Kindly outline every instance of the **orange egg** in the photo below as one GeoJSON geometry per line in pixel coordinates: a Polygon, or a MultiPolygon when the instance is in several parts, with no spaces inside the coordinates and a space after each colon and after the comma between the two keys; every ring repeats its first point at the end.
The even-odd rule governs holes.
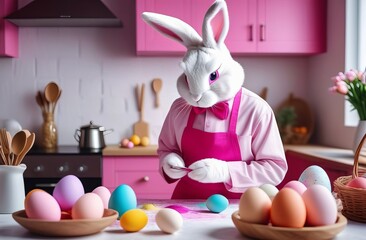
{"type": "Polygon", "coordinates": [[[300,194],[294,190],[290,188],[282,188],[273,199],[272,204],[270,215],[271,222],[273,226],[286,227],[296,228],[300,228],[304,226],[306,221],[306,209],[305,204],[300,194]]]}

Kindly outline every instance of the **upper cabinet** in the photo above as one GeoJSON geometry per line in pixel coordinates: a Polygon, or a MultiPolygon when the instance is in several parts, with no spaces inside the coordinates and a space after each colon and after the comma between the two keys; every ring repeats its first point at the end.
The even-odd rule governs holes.
{"type": "MultiPolygon", "coordinates": [[[[235,55],[256,54],[315,54],[325,52],[326,48],[326,0],[226,0],[228,7],[230,22],[229,32],[225,42],[231,53],[235,55]]],[[[204,15],[208,8],[213,2],[213,0],[202,0],[198,1],[190,0],[180,0],[174,1],[174,5],[170,0],[138,0],[136,4],[137,50],[137,54],[144,55],[165,55],[181,53],[185,53],[185,48],[171,39],[166,38],[142,20],[141,14],[146,11],[164,14],[176,17],[190,24],[200,35],[204,15]]]]}
{"type": "Polygon", "coordinates": [[[14,11],[17,10],[17,0],[0,0],[0,57],[18,57],[18,27],[4,19],[4,17],[5,17],[14,11]]]}

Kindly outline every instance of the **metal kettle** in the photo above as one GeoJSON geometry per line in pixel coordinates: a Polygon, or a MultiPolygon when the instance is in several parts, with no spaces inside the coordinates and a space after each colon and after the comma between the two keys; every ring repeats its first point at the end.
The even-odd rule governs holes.
{"type": "Polygon", "coordinates": [[[105,144],[104,135],[108,134],[114,131],[111,129],[106,130],[103,126],[94,125],[92,121],[90,121],[90,124],[82,126],[80,129],[76,129],[74,135],[75,140],[79,143],[79,147],[85,149],[100,149],[105,147],[105,144]]]}

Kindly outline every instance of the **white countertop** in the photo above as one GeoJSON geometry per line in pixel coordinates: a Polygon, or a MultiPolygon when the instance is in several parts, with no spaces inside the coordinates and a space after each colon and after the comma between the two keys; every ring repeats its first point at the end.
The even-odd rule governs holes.
{"type": "MultiPolygon", "coordinates": [[[[285,145],[285,147],[284,147],[286,151],[292,151],[296,152],[315,157],[321,159],[337,162],[348,165],[353,165],[354,161],[354,154],[352,150],[348,149],[343,149],[324,146],[314,145],[285,145]]],[[[359,164],[365,166],[366,166],[366,157],[364,156],[360,156],[359,160],[359,164]]]]}
{"type": "MultiPolygon", "coordinates": [[[[160,231],[155,222],[154,217],[157,211],[147,211],[149,219],[148,225],[140,231],[135,233],[126,233],[119,225],[118,220],[111,226],[99,233],[89,236],[73,238],[66,238],[69,239],[106,240],[115,239],[132,239],[136,240],[143,239],[185,239],[190,240],[195,239],[199,240],[242,239],[247,239],[238,232],[231,219],[232,212],[238,210],[238,205],[232,202],[226,210],[219,214],[211,213],[207,211],[203,202],[190,202],[189,204],[185,202],[180,204],[196,211],[182,214],[184,221],[182,229],[174,234],[166,234],[160,231]]],[[[54,239],[56,238],[39,236],[31,233],[15,222],[10,214],[0,214],[0,235],[2,240],[15,239],[54,239]]],[[[366,229],[365,224],[349,221],[346,227],[342,232],[337,235],[336,240],[350,240],[365,239],[366,229]]],[[[168,206],[168,202],[164,204],[158,201],[150,200],[141,203],[153,203],[160,207],[168,206]]]]}

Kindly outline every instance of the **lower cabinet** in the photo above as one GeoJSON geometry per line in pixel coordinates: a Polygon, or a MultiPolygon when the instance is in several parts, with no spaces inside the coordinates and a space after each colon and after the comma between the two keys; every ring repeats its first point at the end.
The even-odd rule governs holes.
{"type": "Polygon", "coordinates": [[[286,183],[292,180],[298,180],[302,172],[308,167],[312,165],[316,165],[324,169],[328,175],[333,190],[333,183],[338,177],[352,175],[353,166],[344,164],[338,162],[326,160],[296,152],[292,151],[286,151],[286,157],[288,165],[288,170],[286,175],[283,181],[277,186],[280,190],[286,183]]]}
{"type": "Polygon", "coordinates": [[[122,184],[127,184],[134,190],[138,199],[170,199],[176,184],[168,184],[159,173],[159,159],[155,156],[103,156],[103,176],[102,180],[103,186],[107,187],[112,192],[117,187],[122,184]]]}

